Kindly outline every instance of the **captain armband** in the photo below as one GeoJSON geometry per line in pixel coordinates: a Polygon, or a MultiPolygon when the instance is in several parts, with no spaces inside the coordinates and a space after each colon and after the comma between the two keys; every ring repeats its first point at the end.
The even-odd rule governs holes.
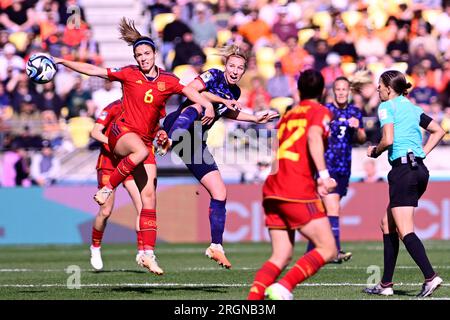
{"type": "Polygon", "coordinates": [[[420,121],[419,125],[424,129],[427,129],[428,125],[434,120],[423,112],[420,116],[420,121]]]}

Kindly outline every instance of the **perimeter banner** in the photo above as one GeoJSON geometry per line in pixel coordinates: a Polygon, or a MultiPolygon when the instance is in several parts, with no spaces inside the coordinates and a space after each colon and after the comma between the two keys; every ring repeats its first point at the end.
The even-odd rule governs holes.
{"type": "MultiPolygon", "coordinates": [[[[72,186],[45,188],[0,188],[0,244],[73,244],[90,242],[92,222],[98,210],[98,205],[91,199],[96,190],[95,186],[72,186]]],[[[180,185],[158,185],[157,209],[158,223],[158,241],[174,243],[181,242],[206,242],[210,241],[209,224],[209,196],[200,184],[184,184],[180,185]]],[[[361,183],[350,184],[348,195],[342,200],[341,231],[342,241],[381,240],[380,221],[384,214],[388,203],[388,187],[386,183],[365,184],[361,183]]],[[[224,237],[225,242],[258,241],[268,241],[268,234],[264,224],[264,213],[261,204],[261,185],[255,184],[228,185],[227,208],[227,222],[224,237]]],[[[416,211],[416,232],[421,239],[450,239],[450,182],[431,182],[416,211]]],[[[120,186],[116,194],[114,210],[105,232],[104,241],[112,243],[136,242],[135,228],[136,212],[126,191],[120,186]]]]}

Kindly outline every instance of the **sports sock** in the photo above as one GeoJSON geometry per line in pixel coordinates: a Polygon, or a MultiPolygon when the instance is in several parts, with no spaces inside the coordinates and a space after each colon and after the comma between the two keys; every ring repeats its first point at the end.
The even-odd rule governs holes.
{"type": "Polygon", "coordinates": [[[419,267],[424,275],[425,279],[430,279],[434,277],[435,273],[431,264],[428,258],[424,247],[421,241],[414,232],[408,234],[403,237],[403,242],[408,252],[415,262],[419,267]]]}
{"type": "Polygon", "coordinates": [[[173,124],[169,132],[168,133],[168,137],[172,139],[173,132],[178,129],[181,129],[188,130],[190,127],[198,117],[198,111],[193,107],[187,107],[178,117],[173,124]]]}
{"type": "Polygon", "coordinates": [[[389,234],[383,234],[384,252],[384,269],[382,278],[381,283],[385,285],[391,285],[399,250],[399,239],[397,233],[391,233],[389,234]]]}
{"type": "Polygon", "coordinates": [[[142,238],[143,250],[153,250],[155,246],[157,232],[156,213],[156,209],[142,209],[140,214],[139,225],[140,230],[142,238]]]}
{"type": "Polygon", "coordinates": [[[337,216],[328,216],[328,217],[331,227],[332,232],[335,239],[338,252],[340,252],[341,248],[340,241],[340,236],[339,217],[337,216]]]}
{"type": "Polygon", "coordinates": [[[92,230],[92,247],[98,248],[101,247],[102,238],[104,233],[103,231],[99,231],[94,228],[96,227],[93,227],[92,230]]]}
{"type": "Polygon", "coordinates": [[[282,270],[270,261],[266,261],[263,265],[257,272],[254,279],[253,283],[247,298],[249,300],[264,300],[264,293],[266,288],[275,282],[275,281],[280,274],[282,270]]]}
{"type": "Polygon", "coordinates": [[[223,201],[214,199],[211,198],[210,203],[209,211],[209,215],[211,235],[211,243],[222,244],[223,240],[223,235],[225,227],[226,215],[226,207],[225,209],[226,200],[223,201]]]}
{"type": "Polygon", "coordinates": [[[144,250],[143,240],[142,236],[142,232],[140,231],[136,231],[137,237],[137,248],[139,252],[144,250]]]}
{"type": "Polygon", "coordinates": [[[107,186],[111,189],[114,189],[128,177],[133,171],[137,165],[128,157],[130,156],[126,156],[126,157],[122,159],[112,173],[110,177],[109,182],[107,186]]]}
{"type": "Polygon", "coordinates": [[[302,256],[296,263],[285,275],[279,282],[282,285],[292,292],[296,285],[302,282],[316,273],[325,263],[324,259],[321,256],[316,249],[315,249],[302,256]]]}

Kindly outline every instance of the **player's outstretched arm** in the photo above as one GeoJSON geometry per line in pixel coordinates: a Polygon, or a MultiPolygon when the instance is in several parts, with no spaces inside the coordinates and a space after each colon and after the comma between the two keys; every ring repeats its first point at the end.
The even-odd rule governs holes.
{"type": "Polygon", "coordinates": [[[228,109],[233,110],[239,110],[243,107],[242,106],[239,102],[233,99],[228,100],[207,91],[204,91],[200,94],[207,98],[210,102],[215,103],[220,103],[225,105],[228,109]]]}
{"type": "Polygon", "coordinates": [[[238,110],[234,110],[236,111],[229,111],[224,114],[226,117],[235,120],[240,121],[257,123],[262,124],[266,123],[280,116],[279,114],[275,112],[271,112],[267,111],[262,113],[258,115],[249,114],[249,113],[238,110]]]}
{"type": "Polygon", "coordinates": [[[59,58],[53,57],[55,63],[64,65],[64,66],[77,72],[91,76],[97,76],[103,78],[108,79],[107,69],[105,68],[96,66],[91,64],[80,62],[71,61],[59,58]]]}

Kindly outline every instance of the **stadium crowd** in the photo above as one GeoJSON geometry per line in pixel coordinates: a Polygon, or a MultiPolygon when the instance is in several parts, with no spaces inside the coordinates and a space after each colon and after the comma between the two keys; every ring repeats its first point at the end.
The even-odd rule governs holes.
{"type": "MultiPolygon", "coordinates": [[[[450,144],[450,0],[395,0],[263,1],[225,0],[198,1],[142,0],[147,31],[157,43],[161,66],[183,78],[193,78],[203,70],[222,66],[221,60],[215,54],[219,47],[233,42],[252,52],[247,69],[240,83],[242,91],[240,102],[252,113],[274,108],[281,113],[299,101],[296,87],[297,77],[301,71],[311,67],[320,71],[325,79],[327,91],[323,103],[333,100],[331,85],[338,76],[346,76],[351,80],[360,77],[371,80],[362,82],[353,90],[352,101],[361,110],[368,142],[377,143],[381,137],[376,113],[379,102],[376,85],[379,76],[385,69],[396,69],[405,73],[414,86],[408,97],[448,131],[442,143],[450,144]]],[[[109,82],[95,77],[83,78],[61,67],[53,82],[41,85],[31,82],[25,74],[25,62],[35,52],[48,52],[55,57],[103,65],[101,52],[83,10],[77,0],[1,0],[0,12],[0,152],[4,152],[3,171],[6,165],[18,173],[16,185],[26,185],[26,181],[38,184],[31,176],[32,160],[27,150],[41,149],[43,145],[66,150],[88,146],[89,139],[77,133],[93,126],[94,120],[106,105],[104,101],[107,95],[111,101],[121,97],[121,90],[109,82]],[[73,5],[79,8],[81,20],[76,26],[70,17],[73,5]]]]}

